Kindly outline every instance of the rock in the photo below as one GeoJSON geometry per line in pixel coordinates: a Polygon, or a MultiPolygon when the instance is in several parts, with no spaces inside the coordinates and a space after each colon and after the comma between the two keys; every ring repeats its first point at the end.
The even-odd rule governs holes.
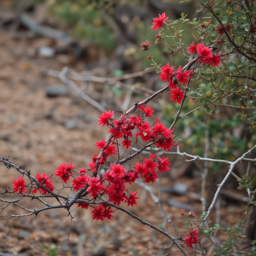
{"type": "Polygon", "coordinates": [[[90,253],[94,256],[106,256],[106,247],[104,246],[102,246],[95,252],[90,253]]]}
{"type": "Polygon", "coordinates": [[[84,112],[80,112],[77,116],[77,118],[82,119],[80,120],[84,120],[86,118],[86,114],[84,112]]]}
{"type": "Polygon", "coordinates": [[[85,229],[84,225],[80,225],[82,226],[72,226],[71,228],[71,232],[73,232],[80,236],[80,235],[84,234],[84,229],[85,229]]]}
{"type": "Polygon", "coordinates": [[[70,245],[67,245],[66,243],[61,245],[61,250],[62,252],[66,252],[70,250],[71,250],[69,246],[70,245]]]}
{"type": "Polygon", "coordinates": [[[68,91],[69,92],[66,86],[62,85],[58,86],[56,86],[48,87],[46,90],[46,96],[49,97],[53,97],[64,96],[68,95],[68,91]]]}
{"type": "Polygon", "coordinates": [[[193,206],[192,206],[188,204],[181,203],[171,199],[168,199],[167,202],[168,205],[171,206],[178,208],[183,209],[187,211],[194,210],[193,206]]]}
{"type": "Polygon", "coordinates": [[[116,239],[115,239],[110,242],[113,244],[114,248],[112,249],[117,250],[122,246],[122,242],[120,240],[116,239]]]}
{"type": "Polygon", "coordinates": [[[161,190],[163,192],[170,193],[174,193],[182,195],[186,194],[188,192],[188,188],[185,184],[181,183],[176,183],[171,187],[161,187],[160,191],[161,190]]]}
{"type": "Polygon", "coordinates": [[[20,239],[24,239],[30,236],[30,233],[29,233],[25,231],[22,231],[18,233],[18,238],[20,239]]]}
{"type": "Polygon", "coordinates": [[[50,217],[54,219],[58,217],[60,214],[60,212],[58,211],[51,211],[49,215],[50,217]]]}
{"type": "Polygon", "coordinates": [[[66,129],[74,129],[78,128],[78,125],[76,121],[70,120],[66,120],[65,122],[64,120],[64,125],[66,129]]]}
{"type": "Polygon", "coordinates": [[[55,54],[55,50],[53,48],[45,46],[42,46],[38,48],[38,52],[40,56],[47,58],[52,58],[55,54]]]}
{"type": "Polygon", "coordinates": [[[19,119],[15,116],[10,116],[8,117],[11,122],[17,122],[18,120],[19,119]]]}

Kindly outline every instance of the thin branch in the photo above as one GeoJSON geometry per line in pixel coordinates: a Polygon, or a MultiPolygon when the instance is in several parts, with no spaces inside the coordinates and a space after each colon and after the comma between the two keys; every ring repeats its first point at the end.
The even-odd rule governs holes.
{"type": "Polygon", "coordinates": [[[232,172],[232,171],[236,164],[243,160],[247,154],[251,153],[256,147],[256,145],[255,144],[252,148],[245,153],[239,158],[233,162],[232,163],[230,167],[228,172],[222,181],[219,185],[217,190],[215,194],[211,204],[209,208],[208,209],[207,213],[204,218],[203,221],[206,221],[210,214],[215,204],[219,194],[223,186],[228,178],[232,172]]]}

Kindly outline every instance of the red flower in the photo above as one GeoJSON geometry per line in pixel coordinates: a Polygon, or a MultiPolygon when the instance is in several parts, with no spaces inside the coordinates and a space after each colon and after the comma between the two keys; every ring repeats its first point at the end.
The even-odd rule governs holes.
{"type": "Polygon", "coordinates": [[[115,128],[111,128],[109,131],[109,133],[113,134],[115,136],[113,138],[115,139],[122,138],[123,135],[121,131],[116,127],[115,128]]]}
{"type": "Polygon", "coordinates": [[[162,15],[160,14],[159,13],[159,18],[153,18],[154,22],[152,23],[153,25],[152,29],[155,30],[156,30],[163,26],[164,21],[167,20],[169,19],[167,18],[170,18],[165,16],[165,11],[162,15]]]}
{"type": "Polygon", "coordinates": [[[161,81],[170,81],[173,75],[174,75],[173,70],[174,72],[174,67],[170,67],[170,65],[168,62],[165,66],[161,67],[162,71],[158,74],[160,74],[159,79],[160,77],[161,81]]]}
{"type": "MultiPolygon", "coordinates": [[[[37,181],[43,185],[49,190],[52,191],[54,190],[54,185],[53,187],[52,182],[50,178],[48,177],[50,176],[45,174],[47,173],[42,173],[42,175],[38,174],[36,176],[37,181]]],[[[48,191],[41,187],[37,190],[43,195],[44,195],[48,193],[48,191]]]]}
{"type": "Polygon", "coordinates": [[[95,162],[88,163],[89,166],[91,171],[94,172],[98,171],[96,170],[96,166],[97,166],[95,162]]]}
{"type": "Polygon", "coordinates": [[[179,84],[175,81],[170,80],[168,86],[168,87],[172,89],[172,88],[176,88],[178,85],[179,84]]]}
{"type": "Polygon", "coordinates": [[[104,218],[106,218],[110,219],[114,216],[110,215],[114,212],[112,211],[110,206],[106,206],[105,204],[100,204],[99,206],[94,209],[91,213],[93,217],[93,221],[94,219],[98,220],[102,220],[103,222],[104,218]]]}
{"type": "Polygon", "coordinates": [[[198,232],[199,234],[199,230],[191,230],[190,232],[190,236],[189,236],[184,239],[187,245],[187,247],[188,247],[192,248],[192,244],[196,244],[199,243],[200,238],[199,237],[198,232]]]}
{"type": "Polygon", "coordinates": [[[95,145],[96,147],[96,149],[101,149],[105,147],[106,146],[106,142],[105,141],[101,139],[101,141],[97,141],[95,145]]]}
{"type": "Polygon", "coordinates": [[[103,221],[104,220],[103,213],[103,207],[101,203],[98,207],[97,207],[91,212],[93,219],[94,221],[94,219],[103,221]]]}
{"type": "Polygon", "coordinates": [[[162,158],[162,160],[159,156],[158,158],[160,162],[158,166],[158,170],[162,172],[162,173],[165,172],[169,171],[170,170],[169,166],[172,164],[168,161],[168,157],[166,158],[162,158]]]}
{"type": "Polygon", "coordinates": [[[89,205],[90,204],[84,203],[78,203],[78,207],[85,208],[83,209],[88,209],[89,205]]]}
{"type": "Polygon", "coordinates": [[[157,141],[156,146],[164,150],[169,151],[170,151],[171,146],[177,146],[177,144],[173,144],[173,142],[174,142],[172,138],[168,138],[170,139],[166,139],[162,140],[162,139],[157,141]]]}
{"type": "Polygon", "coordinates": [[[217,25],[219,26],[215,26],[217,27],[215,28],[219,35],[222,35],[224,31],[225,30],[221,27],[223,26],[217,25]]]}
{"type": "Polygon", "coordinates": [[[183,91],[179,88],[174,88],[170,91],[171,95],[170,100],[174,102],[181,103],[184,97],[184,91],[183,91]]]}
{"type": "Polygon", "coordinates": [[[193,248],[192,247],[192,238],[193,237],[189,236],[184,239],[186,243],[187,247],[193,248]]]}
{"type": "Polygon", "coordinates": [[[163,123],[160,123],[158,117],[156,120],[155,126],[153,128],[154,133],[158,139],[165,138],[172,138],[172,134],[173,130],[169,130],[166,126],[163,125],[163,123]]]}
{"type": "Polygon", "coordinates": [[[125,148],[126,151],[131,145],[131,141],[127,139],[124,139],[122,143],[122,144],[125,148]]]}
{"type": "Polygon", "coordinates": [[[122,194],[121,192],[119,193],[114,193],[110,194],[109,199],[109,201],[114,203],[114,204],[119,206],[122,201],[123,203],[126,199],[125,195],[122,191],[122,194]]]}
{"type": "Polygon", "coordinates": [[[32,194],[36,194],[37,193],[37,189],[35,187],[31,192],[32,194]]]}
{"type": "Polygon", "coordinates": [[[221,61],[221,56],[219,55],[214,55],[212,56],[214,57],[210,58],[209,63],[209,65],[215,67],[220,65],[221,61]]]}
{"type": "Polygon", "coordinates": [[[22,176],[19,176],[18,180],[13,180],[13,191],[20,194],[25,194],[26,190],[27,192],[25,180],[22,176]]]}
{"type": "Polygon", "coordinates": [[[89,180],[88,184],[89,186],[86,191],[90,193],[94,198],[101,192],[99,191],[105,190],[105,188],[101,183],[99,178],[97,177],[93,177],[89,180]]]}
{"type": "Polygon", "coordinates": [[[71,175],[71,170],[75,169],[75,166],[72,166],[73,161],[71,161],[71,162],[68,166],[66,162],[65,162],[60,165],[55,172],[55,176],[59,176],[62,180],[66,184],[69,179],[71,175]]]}
{"type": "Polygon", "coordinates": [[[207,48],[204,44],[205,43],[199,44],[201,43],[197,44],[197,53],[203,57],[212,57],[212,50],[211,48],[207,48]]]}
{"type": "Polygon", "coordinates": [[[75,191],[77,191],[85,187],[89,180],[89,177],[84,175],[82,175],[73,180],[72,186],[75,191]]]}
{"type": "Polygon", "coordinates": [[[141,163],[137,162],[134,168],[135,171],[139,174],[143,174],[143,173],[145,170],[144,165],[141,163]]]}
{"type": "Polygon", "coordinates": [[[125,203],[126,202],[127,202],[129,207],[131,205],[132,206],[136,204],[137,204],[136,199],[139,199],[139,197],[136,197],[137,192],[131,192],[129,197],[126,197],[125,203]]]}
{"type": "Polygon", "coordinates": [[[149,169],[155,171],[157,166],[158,166],[158,163],[153,162],[152,159],[145,159],[144,165],[144,169],[149,169]]]}
{"type": "Polygon", "coordinates": [[[114,113],[115,112],[110,110],[109,112],[106,111],[99,116],[100,119],[98,120],[99,124],[99,125],[103,126],[108,125],[108,120],[111,119],[114,113]]]}
{"type": "Polygon", "coordinates": [[[192,53],[197,51],[197,48],[194,41],[191,46],[190,44],[190,47],[188,47],[189,52],[192,53]]]}
{"type": "Polygon", "coordinates": [[[229,25],[225,25],[227,26],[225,27],[228,33],[232,32],[231,31],[232,24],[231,26],[231,24],[227,24],[229,25]]]}
{"type": "Polygon", "coordinates": [[[80,170],[79,168],[79,173],[82,174],[83,174],[87,171],[86,170],[85,168],[81,168],[80,170]]]}
{"type": "Polygon", "coordinates": [[[110,176],[113,178],[120,178],[118,177],[122,178],[124,176],[124,172],[126,172],[125,168],[121,165],[120,164],[116,165],[117,164],[111,164],[110,167],[110,176]]]}
{"type": "Polygon", "coordinates": [[[145,113],[146,117],[152,118],[150,117],[152,117],[152,113],[155,111],[153,110],[148,106],[144,107],[143,106],[142,104],[140,107],[139,105],[139,109],[145,113]]]}
{"type": "Polygon", "coordinates": [[[149,44],[152,42],[150,41],[146,42],[148,43],[143,43],[139,45],[142,46],[141,50],[147,51],[149,47],[149,44]]]}
{"type": "Polygon", "coordinates": [[[190,71],[186,71],[182,72],[182,67],[180,66],[178,70],[177,69],[175,73],[177,74],[176,77],[178,81],[184,84],[187,84],[188,81],[192,72],[190,71]]]}
{"type": "Polygon", "coordinates": [[[104,153],[108,154],[107,155],[107,158],[110,154],[112,157],[115,153],[116,155],[116,148],[114,143],[110,143],[106,149],[105,148],[104,153]]]}
{"type": "Polygon", "coordinates": [[[146,169],[143,174],[142,177],[144,178],[144,182],[147,183],[152,182],[153,184],[158,177],[158,175],[157,175],[155,170],[150,169],[146,169]]]}
{"type": "Polygon", "coordinates": [[[112,211],[110,206],[103,205],[104,208],[103,215],[104,218],[112,219],[113,216],[111,214],[114,212],[112,211]]]}

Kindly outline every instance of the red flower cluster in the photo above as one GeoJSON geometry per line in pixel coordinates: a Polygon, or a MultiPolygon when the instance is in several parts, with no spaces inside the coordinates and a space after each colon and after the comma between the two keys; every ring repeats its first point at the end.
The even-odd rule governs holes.
{"type": "MultiPolygon", "coordinates": [[[[93,207],[92,213],[92,218],[98,220],[111,219],[113,212],[108,202],[112,203],[119,206],[122,203],[127,203],[129,207],[137,204],[137,192],[131,192],[127,190],[126,185],[134,183],[140,176],[145,183],[155,182],[159,173],[170,171],[170,163],[167,158],[161,158],[153,154],[148,158],[137,162],[135,166],[129,166],[127,170],[123,165],[126,160],[110,164],[109,168],[106,172],[106,167],[107,158],[117,154],[117,149],[121,144],[127,151],[131,146],[134,139],[136,144],[138,139],[144,142],[154,144],[159,148],[166,151],[170,151],[171,147],[176,145],[173,138],[173,130],[169,129],[157,119],[153,125],[145,121],[146,118],[152,118],[154,110],[151,107],[137,103],[135,107],[133,113],[129,115],[123,112],[118,119],[113,119],[114,111],[106,111],[99,116],[98,122],[100,126],[107,126],[111,135],[108,141],[101,140],[97,141],[95,145],[101,152],[93,156],[88,169],[82,168],[77,173],[72,165],[73,161],[68,165],[65,161],[55,170],[55,176],[59,177],[66,185],[72,177],[72,188],[76,191],[81,191],[83,201],[77,202],[77,206],[86,209],[93,207]],[[103,195],[108,197],[108,201],[103,203],[98,201],[103,195]],[[87,175],[92,171],[92,176],[87,175]],[[103,166],[100,171],[100,166],[103,166]]],[[[175,72],[175,67],[171,67],[168,62],[161,70],[159,77],[161,81],[167,81],[170,89],[170,100],[180,104],[184,98],[184,90],[180,87],[187,84],[194,73],[189,70],[185,70],[180,66],[175,72]]],[[[189,53],[194,53],[198,55],[198,61],[211,66],[220,66],[220,54],[213,54],[211,49],[202,44],[193,42],[189,49],[189,53]]],[[[42,196],[55,189],[49,176],[44,173],[36,175],[36,180],[45,187],[38,185],[32,188],[31,194],[36,194],[38,189],[42,196]]],[[[18,180],[13,180],[13,191],[20,194],[24,194],[27,190],[24,178],[20,176],[18,180]]],[[[184,238],[189,247],[199,242],[198,230],[192,230],[189,237],[184,238]]],[[[164,22],[167,18],[164,12],[159,18],[155,18],[153,24],[153,29],[158,29],[163,26],[164,22]]],[[[147,50],[150,42],[141,44],[143,50],[147,50]]],[[[187,215],[192,217],[195,213],[191,212],[187,215]]],[[[227,31],[230,31],[231,27],[226,27],[227,31]]]]}
{"type": "Polygon", "coordinates": [[[220,65],[221,59],[220,53],[218,54],[213,54],[212,52],[212,48],[209,48],[204,45],[204,43],[200,44],[200,43],[197,44],[196,45],[194,41],[193,44],[188,47],[188,51],[191,53],[192,53],[196,52],[199,56],[200,57],[198,61],[198,62],[202,62],[205,66],[205,64],[209,64],[210,66],[215,67],[220,65]]]}
{"type": "MultiPolygon", "coordinates": [[[[219,35],[222,35],[224,32],[224,28],[221,26],[219,25],[215,27],[215,28],[219,35]]],[[[231,24],[227,24],[225,27],[226,30],[229,34],[231,31],[232,24],[231,26],[231,24]]]]}
{"type": "Polygon", "coordinates": [[[199,237],[198,232],[199,234],[199,230],[191,230],[190,232],[190,236],[189,236],[184,239],[186,243],[187,247],[188,247],[192,248],[192,244],[196,244],[199,243],[200,238],[199,237]]]}

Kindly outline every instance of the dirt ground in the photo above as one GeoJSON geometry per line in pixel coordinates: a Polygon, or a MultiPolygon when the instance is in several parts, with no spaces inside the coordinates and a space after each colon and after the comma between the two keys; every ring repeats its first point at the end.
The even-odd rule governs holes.
{"type": "MultiPolygon", "coordinates": [[[[72,156],[76,168],[85,168],[90,161],[93,154],[97,153],[94,147],[96,140],[107,137],[107,132],[97,125],[98,116],[100,112],[84,101],[70,94],[59,97],[51,98],[46,96],[46,89],[51,86],[62,85],[61,80],[44,75],[44,71],[48,69],[60,70],[67,65],[72,65],[73,70],[82,70],[83,62],[79,61],[75,62],[71,56],[58,55],[50,59],[39,57],[35,50],[40,46],[51,45],[51,40],[46,38],[22,39],[15,39],[10,31],[0,30],[0,114],[0,156],[7,157],[14,163],[24,169],[31,170],[32,175],[45,172],[49,174],[53,173],[62,162],[70,162],[72,156]]],[[[49,251],[55,247],[58,256],[79,255],[105,255],[110,256],[133,255],[154,255],[165,245],[170,243],[168,239],[122,212],[115,212],[113,220],[104,222],[91,220],[90,211],[73,207],[72,212],[75,216],[72,223],[64,210],[41,213],[37,217],[15,218],[5,221],[0,221],[0,252],[27,256],[42,255],[53,255],[49,251]]],[[[139,203],[129,211],[160,228],[163,221],[161,214],[149,195],[139,189],[139,203]]],[[[201,205],[199,201],[193,202],[186,196],[163,194],[162,200],[164,209],[173,220],[180,233],[184,232],[182,225],[184,219],[180,214],[179,208],[169,206],[165,203],[167,198],[195,206],[196,217],[200,217],[201,205]]],[[[229,204],[225,212],[221,212],[223,225],[230,226],[241,216],[245,205],[229,204]]],[[[1,164],[0,169],[1,176],[0,183],[0,190],[3,191],[7,188],[12,188],[12,180],[18,176],[14,169],[8,170],[1,164]]],[[[187,185],[192,192],[196,192],[200,184],[200,178],[182,176],[178,181],[187,185]]],[[[176,181],[164,176],[161,180],[161,186],[172,186],[176,181]]],[[[11,206],[4,211],[4,217],[21,211],[11,206]]],[[[39,207],[36,202],[28,200],[25,204],[32,209],[39,207]]],[[[170,255],[181,255],[178,249],[174,247],[170,255]]],[[[203,238],[202,242],[205,249],[209,246],[208,240],[203,238]]],[[[169,225],[169,229],[172,235],[176,235],[174,229],[169,225]]],[[[189,255],[193,255],[192,250],[187,250],[189,255]]],[[[207,255],[211,255],[211,250],[207,255]]]]}

